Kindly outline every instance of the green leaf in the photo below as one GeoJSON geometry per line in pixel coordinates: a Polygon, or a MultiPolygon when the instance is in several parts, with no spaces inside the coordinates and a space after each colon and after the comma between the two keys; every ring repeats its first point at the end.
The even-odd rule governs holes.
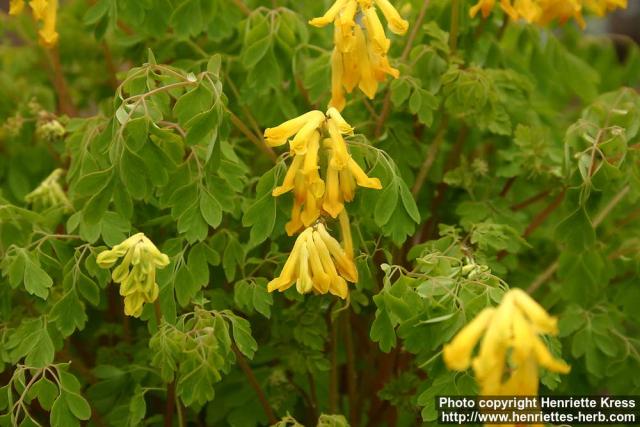
{"type": "Polygon", "coordinates": [[[219,202],[209,190],[203,187],[200,192],[200,200],[199,198],[200,211],[202,215],[205,220],[211,227],[216,228],[219,226],[222,220],[222,207],[219,202]]]}
{"type": "Polygon", "coordinates": [[[45,410],[50,411],[55,400],[59,394],[59,390],[56,384],[44,377],[41,377],[32,387],[32,391],[37,398],[39,403],[45,410]]]}
{"type": "Polygon", "coordinates": [[[384,305],[376,310],[375,317],[371,327],[370,337],[373,341],[378,343],[381,351],[388,353],[396,344],[396,336],[394,328],[386,309],[384,305]]]}
{"type": "Polygon", "coordinates": [[[36,367],[44,367],[52,363],[54,359],[54,353],[55,349],[53,343],[46,327],[44,325],[29,337],[32,346],[25,358],[25,364],[36,367]]]}
{"type": "Polygon", "coordinates": [[[47,299],[49,293],[49,289],[52,286],[53,282],[51,278],[40,266],[38,260],[26,252],[22,252],[22,256],[24,257],[24,282],[25,288],[30,294],[35,295],[43,299],[47,299]]]}
{"type": "Polygon", "coordinates": [[[60,394],[53,404],[50,414],[50,420],[52,427],[73,427],[80,426],[80,424],[69,408],[68,404],[63,394],[60,394]]]}
{"type": "Polygon", "coordinates": [[[67,391],[63,391],[61,394],[64,398],[71,413],[77,418],[81,420],[86,420],[90,419],[91,415],[91,409],[87,401],[80,394],[72,392],[67,391]]]}
{"type": "Polygon", "coordinates": [[[51,319],[55,321],[58,328],[64,337],[71,335],[76,330],[83,330],[88,318],[86,314],[84,305],[80,300],[75,290],[73,288],[55,304],[51,311],[51,319]]]}
{"type": "Polygon", "coordinates": [[[558,240],[565,243],[571,251],[579,252],[593,245],[596,239],[594,228],[584,208],[579,208],[565,219],[557,226],[555,234],[558,240]]]}
{"type": "Polygon", "coordinates": [[[271,317],[271,307],[273,304],[273,295],[267,291],[266,283],[266,279],[257,279],[255,280],[243,280],[236,282],[234,289],[234,300],[240,308],[248,310],[250,314],[254,309],[268,319],[271,317]]]}
{"type": "Polygon", "coordinates": [[[258,347],[257,343],[253,338],[251,334],[251,327],[249,322],[245,319],[231,314],[228,318],[232,324],[232,328],[233,338],[239,350],[250,359],[252,359],[258,347]]]}
{"type": "Polygon", "coordinates": [[[243,226],[247,227],[251,227],[249,245],[252,247],[261,243],[269,237],[274,229],[276,218],[276,201],[271,193],[276,184],[275,178],[277,167],[274,167],[267,173],[262,176],[258,182],[256,190],[256,197],[252,204],[245,212],[242,219],[243,226]]]}

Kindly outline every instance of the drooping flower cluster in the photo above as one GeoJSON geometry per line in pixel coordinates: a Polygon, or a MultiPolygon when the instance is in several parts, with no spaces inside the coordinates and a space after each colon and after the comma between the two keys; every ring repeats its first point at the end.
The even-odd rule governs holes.
{"type": "Polygon", "coordinates": [[[272,191],[274,198],[293,190],[294,198],[291,219],[285,227],[288,234],[293,235],[302,230],[279,277],[271,281],[267,287],[270,292],[276,290],[284,291],[295,283],[299,293],[315,292],[323,294],[328,292],[346,299],[348,293],[347,282],[357,282],[357,272],[353,258],[353,246],[349,222],[344,203],[354,200],[356,185],[373,189],[381,189],[382,185],[377,178],[370,178],[351,156],[343,135],[352,135],[353,129],[335,108],[330,107],[326,114],[319,111],[312,111],[290,120],[276,127],[265,130],[265,140],[269,146],[279,146],[289,142],[290,152],[293,158],[281,185],[272,191]],[[343,242],[342,247],[318,220],[325,215],[339,219],[343,242]]]}
{"type": "Polygon", "coordinates": [[[325,14],[324,16],[312,19],[309,23],[317,27],[322,27],[334,22],[334,48],[332,56],[332,97],[329,105],[341,111],[346,103],[344,92],[351,93],[357,85],[370,99],[374,98],[379,83],[385,80],[387,74],[397,78],[399,74],[398,70],[390,66],[387,54],[391,44],[386,35],[375,6],[379,7],[386,19],[390,30],[396,34],[402,35],[408,30],[408,24],[388,0],[337,0],[325,14]]]}
{"type": "MultiPolygon", "coordinates": [[[[582,14],[586,11],[602,16],[618,8],[627,8],[627,0],[500,0],[500,5],[503,11],[513,20],[523,19],[528,22],[544,26],[556,20],[562,24],[573,18],[581,28],[585,28],[586,24],[582,14]]],[[[476,5],[471,8],[470,13],[471,17],[475,17],[479,11],[485,18],[489,15],[495,5],[496,0],[479,0],[476,5]]]]}
{"type": "MultiPolygon", "coordinates": [[[[33,18],[38,22],[42,22],[42,26],[39,32],[40,41],[43,46],[48,47],[52,47],[58,43],[58,34],[56,30],[56,19],[58,0],[29,0],[29,6],[31,7],[33,18]]],[[[25,0],[10,0],[10,7],[9,14],[14,16],[22,13],[25,7],[25,0]]]]}
{"type": "Polygon", "coordinates": [[[152,303],[158,298],[159,288],[156,282],[156,268],[163,268],[169,264],[169,259],[167,255],[160,252],[154,244],[142,233],[137,233],[109,250],[102,251],[97,257],[97,264],[104,269],[111,268],[122,257],[121,263],[112,271],[112,280],[120,285],[120,295],[124,297],[124,311],[126,315],[137,317],[141,315],[144,303],[152,303]]]}
{"type": "Polygon", "coordinates": [[[285,291],[295,283],[297,291],[302,294],[313,292],[320,294],[330,293],[345,299],[348,293],[347,281],[354,283],[359,279],[353,259],[352,252],[348,247],[350,243],[341,246],[336,239],[329,234],[323,224],[319,223],[305,229],[297,238],[293,248],[279,276],[268,283],[268,292],[276,290],[285,291]]]}
{"type": "Polygon", "coordinates": [[[64,212],[70,212],[72,209],[72,205],[60,184],[59,181],[63,173],[63,169],[56,169],[31,192],[25,196],[25,200],[33,206],[37,210],[41,210],[52,207],[58,207],[62,208],[64,212]]]}
{"type": "Polygon", "coordinates": [[[571,369],[567,364],[553,357],[540,337],[541,334],[557,335],[557,319],[548,315],[544,309],[521,289],[513,289],[505,294],[498,308],[486,308],[459,332],[449,345],[445,345],[443,353],[445,363],[450,369],[462,371],[472,365],[476,379],[480,387],[480,394],[485,396],[500,395],[537,395],[539,383],[539,367],[543,367],[551,371],[566,374],[571,369]],[[482,341],[477,355],[472,359],[472,351],[482,336],[482,341]]]}
{"type": "Polygon", "coordinates": [[[335,218],[344,210],[344,202],[353,201],[356,185],[367,188],[382,189],[380,181],[376,178],[370,178],[366,174],[350,155],[343,135],[353,134],[353,128],[349,125],[335,108],[329,108],[326,115],[320,111],[312,111],[284,123],[276,127],[265,129],[265,141],[271,146],[279,146],[284,144],[293,136],[289,143],[290,152],[293,159],[281,185],[273,190],[273,196],[279,196],[293,190],[294,198],[291,219],[286,226],[287,234],[293,235],[303,228],[312,225],[324,212],[335,218]],[[326,160],[326,168],[324,174],[320,175],[320,165],[322,160],[326,160]]]}

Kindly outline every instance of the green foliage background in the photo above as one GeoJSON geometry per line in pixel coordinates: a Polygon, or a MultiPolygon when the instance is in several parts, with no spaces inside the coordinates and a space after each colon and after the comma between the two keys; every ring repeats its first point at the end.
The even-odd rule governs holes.
{"type": "MultiPolygon", "coordinates": [[[[264,425],[281,418],[280,425],[370,425],[409,426],[434,422],[434,395],[476,393],[471,374],[447,372],[440,357],[442,346],[483,307],[496,304],[508,286],[524,287],[560,320],[561,336],[548,344],[573,366],[569,376],[544,374],[544,394],[640,393],[639,317],[640,181],[640,54],[634,42],[623,40],[619,56],[610,37],[583,34],[571,25],[551,30],[505,21],[499,12],[484,20],[468,18],[468,2],[462,2],[456,38],[451,40],[451,0],[431,0],[414,37],[394,37],[391,57],[402,75],[383,88],[372,102],[355,93],[343,113],[358,133],[349,140],[352,150],[385,185],[382,191],[361,190],[350,208],[360,279],[347,306],[331,297],[267,294],[266,283],[279,272],[293,241],[283,233],[290,201],[275,202],[270,193],[284,175],[284,161],[262,144],[262,130],[313,109],[324,109],[329,98],[330,29],[311,29],[305,21],[324,12],[328,2],[233,0],[72,0],[63,2],[58,17],[60,70],[49,53],[38,46],[32,20],[0,15],[0,239],[2,275],[0,285],[0,424],[74,426],[85,420],[95,426],[161,425],[175,412],[175,425],[264,425]],[[146,233],[172,261],[159,275],[161,325],[150,303],[139,320],[124,317],[117,288],[95,262],[96,254],[138,231],[146,233]],[[34,207],[24,199],[55,168],[65,169],[64,186],[74,209],[34,207]],[[72,106],[62,104],[56,71],[64,75],[72,106]],[[63,134],[50,131],[54,119],[64,126],[63,134]],[[265,410],[256,389],[260,388],[273,415],[265,410]]],[[[395,4],[414,27],[423,2],[402,0],[395,4]]]]}

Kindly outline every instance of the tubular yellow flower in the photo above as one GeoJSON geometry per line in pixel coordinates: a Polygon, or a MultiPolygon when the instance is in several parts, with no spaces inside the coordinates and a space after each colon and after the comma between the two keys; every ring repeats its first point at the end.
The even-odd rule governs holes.
{"type": "Polygon", "coordinates": [[[10,0],[9,7],[9,15],[11,15],[15,16],[21,14],[24,9],[24,0],[10,0]]]}
{"type": "Polygon", "coordinates": [[[57,6],[58,0],[48,0],[47,6],[44,11],[44,15],[42,19],[43,23],[43,26],[39,32],[40,39],[42,43],[45,47],[51,47],[57,44],[58,38],[58,34],[56,31],[56,22],[57,6]]]}
{"type": "Polygon", "coordinates": [[[318,113],[323,114],[320,111],[314,110],[287,121],[276,127],[272,128],[267,128],[264,133],[265,141],[270,147],[279,146],[285,144],[290,137],[298,133],[306,123],[316,117],[318,113]]]}
{"type": "Polygon", "coordinates": [[[331,91],[332,95],[329,106],[340,110],[344,109],[346,102],[343,86],[345,85],[344,80],[344,68],[343,55],[339,52],[337,46],[333,51],[331,61],[331,91]]]}
{"type": "MultiPolygon", "coordinates": [[[[608,12],[612,11],[618,8],[627,8],[627,0],[500,0],[500,5],[503,11],[513,20],[523,19],[528,22],[543,26],[548,25],[551,21],[557,21],[562,24],[573,18],[579,26],[584,29],[586,24],[582,14],[584,10],[590,11],[599,16],[603,16],[608,12]]],[[[492,10],[495,4],[495,0],[479,0],[470,10],[471,17],[474,17],[480,10],[485,19],[492,10]]]]}
{"type": "MultiPolygon", "coordinates": [[[[334,33],[334,39],[335,47],[332,56],[332,97],[329,105],[339,110],[343,109],[346,103],[344,96],[344,91],[350,93],[357,85],[371,100],[375,95],[378,87],[378,83],[384,81],[387,75],[397,78],[399,74],[397,70],[391,67],[386,55],[390,47],[390,41],[386,36],[384,29],[372,0],[339,0],[334,3],[324,16],[309,21],[311,25],[322,27],[333,21],[335,26],[334,33]],[[355,18],[358,12],[362,18],[357,23],[355,18]]],[[[405,34],[408,28],[408,22],[404,20],[388,0],[375,0],[375,5],[380,8],[387,22],[389,29],[396,34],[405,34]]]]}
{"type": "Polygon", "coordinates": [[[37,20],[43,20],[49,5],[49,0],[30,0],[29,4],[32,10],[33,17],[37,20]]]}
{"type": "Polygon", "coordinates": [[[607,13],[612,11],[618,8],[625,9],[627,8],[628,0],[584,0],[584,5],[585,7],[599,16],[603,16],[607,13]]]}
{"type": "Polygon", "coordinates": [[[489,308],[484,310],[457,334],[450,344],[444,346],[443,355],[446,365],[453,370],[465,370],[471,364],[482,395],[537,395],[539,380],[538,368],[543,367],[553,372],[568,373],[570,368],[567,364],[553,357],[539,336],[542,333],[557,334],[556,320],[547,314],[545,310],[520,289],[513,289],[506,293],[497,309],[489,308]],[[472,351],[484,333],[479,351],[470,363],[472,351]]]}
{"type": "Polygon", "coordinates": [[[460,370],[465,370],[470,366],[471,360],[471,354],[473,349],[480,339],[495,312],[494,308],[486,308],[457,334],[450,344],[445,345],[443,349],[443,356],[446,363],[451,369],[460,370]]]}
{"type": "Polygon", "coordinates": [[[396,34],[401,35],[405,34],[408,29],[408,21],[404,20],[400,15],[396,9],[392,6],[388,0],[375,0],[375,4],[379,7],[386,19],[388,24],[389,29],[396,34]]]}
{"type": "Polygon", "coordinates": [[[384,29],[375,9],[376,8],[370,7],[363,11],[364,17],[365,27],[367,31],[367,36],[372,42],[374,52],[381,54],[386,54],[390,47],[390,41],[385,34],[384,29]]]}
{"type": "Polygon", "coordinates": [[[343,7],[349,3],[355,3],[355,0],[337,0],[323,16],[318,18],[314,18],[308,22],[310,24],[317,27],[323,27],[329,24],[334,21],[336,17],[343,7]]]}
{"type": "Polygon", "coordinates": [[[482,13],[483,18],[487,18],[492,10],[495,4],[495,0],[480,0],[471,8],[469,13],[471,18],[475,17],[479,11],[482,13]]]}
{"type": "Polygon", "coordinates": [[[142,233],[137,233],[109,250],[105,250],[98,255],[96,261],[101,268],[111,268],[122,257],[121,263],[112,271],[112,280],[120,285],[120,295],[124,297],[125,307],[125,314],[134,317],[139,317],[142,311],[144,303],[152,303],[158,298],[159,288],[156,282],[156,268],[164,268],[170,263],[167,255],[160,252],[154,244],[142,233]]]}
{"type": "Polygon", "coordinates": [[[318,294],[331,293],[345,299],[348,294],[348,290],[345,279],[351,282],[357,281],[357,272],[352,260],[348,258],[337,241],[330,236],[322,224],[318,224],[304,230],[297,238],[291,253],[284,266],[280,276],[270,281],[267,287],[269,292],[287,290],[296,282],[296,290],[303,295],[312,291],[318,294]]]}
{"type": "Polygon", "coordinates": [[[273,189],[272,195],[276,197],[293,190],[294,196],[291,219],[286,226],[287,233],[292,236],[303,227],[308,227],[319,218],[323,210],[335,219],[342,211],[345,201],[352,201],[355,195],[356,185],[374,189],[381,189],[382,185],[377,178],[370,178],[354,160],[349,153],[348,148],[343,136],[353,134],[353,127],[349,125],[336,108],[330,107],[325,115],[317,110],[306,114],[265,131],[265,138],[277,141],[283,141],[295,134],[290,146],[293,159],[281,185],[273,189]],[[325,175],[326,183],[320,173],[320,145],[321,133],[330,136],[321,144],[329,154],[325,175]]]}

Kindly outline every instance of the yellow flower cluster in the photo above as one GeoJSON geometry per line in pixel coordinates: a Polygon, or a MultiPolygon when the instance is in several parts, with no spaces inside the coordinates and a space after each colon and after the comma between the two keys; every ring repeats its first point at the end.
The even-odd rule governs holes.
{"type": "Polygon", "coordinates": [[[289,141],[290,152],[293,159],[281,185],[273,190],[273,196],[277,197],[293,190],[294,198],[291,220],[286,224],[286,232],[292,236],[304,227],[309,227],[325,212],[335,219],[343,210],[345,202],[353,201],[356,185],[367,188],[382,189],[380,181],[376,178],[370,178],[349,154],[348,148],[343,136],[353,134],[353,129],[335,108],[331,107],[325,114],[320,111],[312,111],[290,120],[276,127],[266,129],[264,134],[266,143],[271,146],[280,146],[289,141]],[[320,175],[320,164],[324,159],[326,166],[324,174],[320,175]]]}
{"type": "Polygon", "coordinates": [[[387,74],[397,78],[399,74],[398,70],[391,67],[387,55],[390,45],[390,41],[386,36],[384,29],[376,10],[376,6],[381,10],[388,24],[389,29],[396,34],[404,34],[408,28],[408,22],[404,20],[388,0],[337,0],[325,14],[324,16],[312,19],[309,23],[317,27],[322,27],[334,22],[334,41],[335,45],[332,56],[332,97],[329,105],[341,111],[346,103],[344,91],[351,93],[357,85],[371,100],[375,95],[379,83],[385,80],[387,74]]]}
{"type": "MultiPolygon", "coordinates": [[[[58,43],[58,34],[56,30],[56,17],[58,0],[30,0],[29,5],[31,8],[34,19],[38,22],[42,22],[42,27],[39,31],[40,41],[43,46],[48,47],[52,47],[58,43]]],[[[10,7],[9,14],[15,16],[23,12],[25,5],[25,0],[10,0],[10,7]]]]}
{"type": "Polygon", "coordinates": [[[323,224],[319,223],[311,227],[306,228],[297,238],[293,248],[284,266],[280,276],[270,281],[268,285],[268,292],[276,290],[285,291],[295,283],[297,291],[302,294],[313,291],[319,294],[330,293],[345,299],[349,293],[346,281],[354,283],[358,280],[357,270],[353,261],[350,236],[345,246],[341,246],[336,239],[329,234],[323,224]]]}
{"type": "MultiPolygon", "coordinates": [[[[500,6],[509,17],[514,20],[523,19],[528,22],[540,25],[546,25],[555,20],[564,23],[570,19],[574,18],[580,27],[584,28],[586,24],[582,14],[585,10],[594,13],[599,16],[603,15],[618,8],[627,8],[627,0],[500,0],[500,6]]],[[[485,19],[494,7],[496,0],[480,0],[469,10],[472,18],[480,11],[485,19]]]]}
{"type": "Polygon", "coordinates": [[[25,196],[25,200],[39,210],[51,207],[61,207],[66,212],[70,212],[73,208],[66,194],[60,184],[59,181],[63,173],[63,169],[56,169],[31,192],[25,196]]]}
{"type": "Polygon", "coordinates": [[[169,259],[167,255],[160,252],[154,244],[142,233],[137,233],[109,250],[102,251],[97,257],[97,264],[103,268],[110,268],[122,257],[122,261],[112,272],[113,281],[120,284],[120,295],[124,297],[124,311],[126,315],[137,317],[141,315],[144,303],[152,303],[158,298],[159,288],[156,282],[156,268],[163,268],[169,264],[169,259]]]}
{"type": "Polygon", "coordinates": [[[498,308],[486,308],[457,334],[450,344],[445,345],[443,353],[445,363],[450,369],[462,371],[472,366],[482,395],[537,395],[539,382],[539,367],[543,367],[551,371],[566,374],[571,368],[562,361],[554,359],[539,335],[544,334],[557,335],[557,320],[548,315],[544,309],[521,289],[513,289],[505,294],[498,308]],[[483,341],[475,358],[471,361],[472,351],[484,333],[483,341]]]}

